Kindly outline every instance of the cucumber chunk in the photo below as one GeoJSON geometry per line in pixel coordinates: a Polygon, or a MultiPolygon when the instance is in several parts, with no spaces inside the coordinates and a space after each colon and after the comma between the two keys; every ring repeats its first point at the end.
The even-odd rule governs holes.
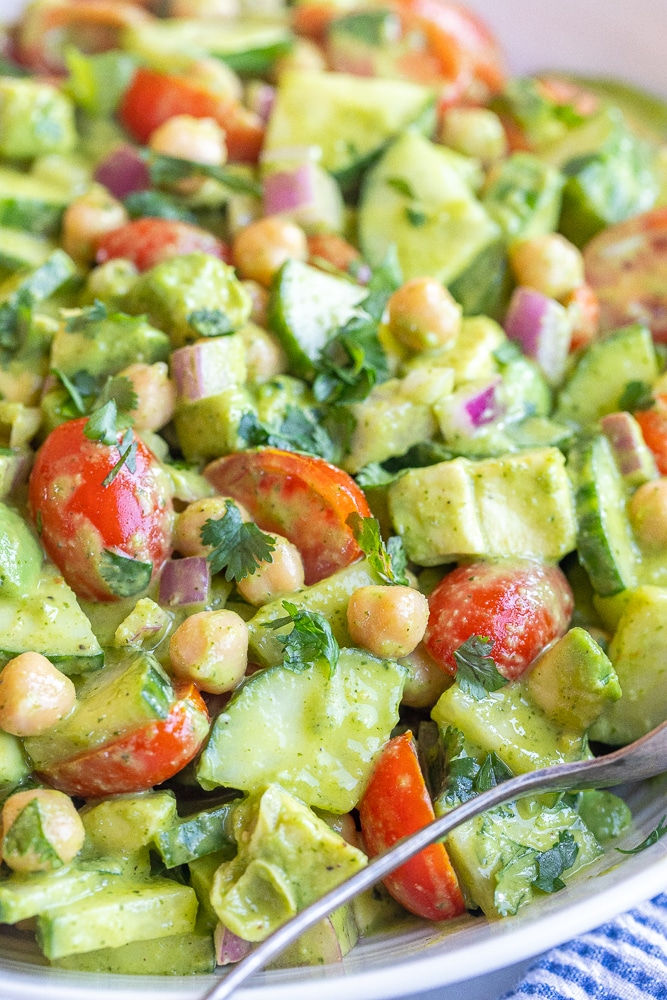
{"type": "Polygon", "coordinates": [[[75,863],[48,873],[23,874],[13,873],[7,878],[0,882],[0,922],[8,924],[14,924],[57,907],[76,902],[98,891],[108,885],[110,880],[118,877],[122,871],[122,861],[98,858],[94,863],[75,863]]]}
{"type": "Polygon", "coordinates": [[[33,234],[50,235],[57,233],[64,211],[72,197],[72,193],[67,187],[48,182],[43,179],[5,167],[0,167],[0,225],[11,227],[33,234]]]}
{"type": "Polygon", "coordinates": [[[148,947],[144,941],[133,941],[119,947],[103,948],[88,952],[70,955],[53,960],[51,964],[56,968],[102,974],[180,976],[213,973],[216,967],[216,958],[212,933],[204,927],[195,926],[195,930],[151,940],[148,947]]]}
{"type": "Polygon", "coordinates": [[[36,268],[43,264],[55,249],[54,243],[42,237],[33,235],[22,230],[0,225],[0,274],[4,271],[10,272],[26,268],[36,268]]]}
{"type": "Polygon", "coordinates": [[[155,838],[155,846],[165,866],[169,869],[213,853],[219,853],[220,861],[231,859],[236,852],[236,844],[231,827],[231,819],[237,803],[228,802],[185,818],[177,824],[158,832],[155,838]]]}

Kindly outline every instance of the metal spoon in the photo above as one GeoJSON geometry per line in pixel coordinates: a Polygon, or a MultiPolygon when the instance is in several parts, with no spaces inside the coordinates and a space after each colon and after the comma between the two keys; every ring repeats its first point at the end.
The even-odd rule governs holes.
{"type": "Polygon", "coordinates": [[[640,739],[619,750],[598,758],[557,765],[516,776],[467,801],[401,841],[372,861],[364,868],[297,914],[261,943],[217,984],[203,996],[201,1000],[227,1000],[243,982],[279,954],[305,931],[360,893],[372,886],[423,849],[451,832],[455,827],[493,807],[531,793],[549,791],[573,791],[605,787],[648,778],[667,771],[667,721],[640,739]]]}

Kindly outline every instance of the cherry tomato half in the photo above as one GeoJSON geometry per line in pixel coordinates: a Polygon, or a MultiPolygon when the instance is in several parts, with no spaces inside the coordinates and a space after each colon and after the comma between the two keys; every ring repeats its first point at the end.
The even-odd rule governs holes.
{"type": "Polygon", "coordinates": [[[525,561],[513,561],[505,563],[490,563],[478,562],[462,566],[447,574],[429,597],[430,615],[424,642],[433,659],[448,673],[456,674],[455,650],[473,635],[481,635],[493,641],[491,653],[499,672],[510,680],[519,677],[546,645],[563,635],[568,627],[573,608],[573,596],[566,578],[559,568],[525,561]]]}
{"type": "Polygon", "coordinates": [[[128,259],[141,271],[148,270],[161,262],[176,256],[197,252],[209,254],[230,264],[231,257],[228,247],[211,233],[195,225],[181,221],[150,217],[137,219],[103,235],[97,245],[96,262],[100,264],[114,258],[128,259]]]}
{"type": "Polygon", "coordinates": [[[261,528],[269,532],[274,531],[288,538],[299,549],[304,565],[306,585],[313,584],[360,558],[362,553],[346,520],[352,512],[370,517],[370,510],[362,491],[348,474],[320,458],[271,448],[235,453],[216,460],[208,465],[203,472],[220,494],[231,497],[244,505],[261,528]]]}
{"type": "MultiPolygon", "coordinates": [[[[371,858],[391,847],[398,841],[424,827],[436,817],[419,764],[412,734],[407,732],[390,741],[384,748],[374,768],[359,807],[360,821],[365,844],[371,858]]],[[[384,879],[384,883],[391,895],[412,913],[430,920],[443,920],[455,917],[464,912],[465,904],[454,872],[443,843],[436,843],[425,849],[384,879]]]]}
{"type": "Polygon", "coordinates": [[[88,419],[84,417],[62,424],[54,429],[38,451],[29,482],[29,509],[47,554],[58,567],[65,579],[80,597],[101,601],[109,601],[141,591],[158,572],[170,554],[173,513],[171,498],[156,458],[141,440],[137,440],[133,469],[125,462],[110,483],[107,479],[121,458],[120,447],[87,439],[83,431],[88,419]]]}
{"type": "Polygon", "coordinates": [[[208,733],[209,723],[206,705],[195,687],[190,683],[177,688],[178,698],[166,719],[147,723],[139,729],[121,736],[113,742],[83,753],[69,760],[57,764],[41,774],[54,787],[69,794],[89,798],[144,791],[167,780],[188,764],[197,753],[208,733]]]}

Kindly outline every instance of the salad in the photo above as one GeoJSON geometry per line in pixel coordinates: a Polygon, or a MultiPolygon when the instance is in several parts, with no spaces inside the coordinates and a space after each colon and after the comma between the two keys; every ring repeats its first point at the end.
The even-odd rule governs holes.
{"type": "MultiPolygon", "coordinates": [[[[34,0],[4,37],[0,84],[0,787],[2,794],[0,922],[30,926],[46,959],[59,968],[120,973],[195,974],[238,960],[292,915],[428,820],[511,776],[633,741],[667,717],[663,662],[667,651],[667,265],[667,110],[653,97],[619,83],[560,75],[511,78],[493,34],[470,11],[438,0],[311,0],[236,10],[222,0],[170,0],[168,8],[107,0],[34,0]]],[[[521,799],[471,820],[308,933],[280,959],[286,966],[337,962],[363,937],[416,917],[433,921],[507,917],[583,872],[632,824],[628,806],[609,791],[521,799]]]]}

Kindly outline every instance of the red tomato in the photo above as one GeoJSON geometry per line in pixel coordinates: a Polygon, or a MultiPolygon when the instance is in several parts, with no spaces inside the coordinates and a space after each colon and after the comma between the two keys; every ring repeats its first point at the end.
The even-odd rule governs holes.
{"type": "Polygon", "coordinates": [[[662,207],[639,215],[610,227],[593,238],[584,249],[584,259],[586,279],[596,292],[600,302],[600,325],[603,332],[634,322],[644,323],[649,327],[656,341],[667,342],[667,207],[662,207]]]}
{"type": "Polygon", "coordinates": [[[98,242],[96,260],[98,265],[114,258],[124,258],[132,261],[140,271],[145,271],[163,261],[179,255],[201,252],[214,256],[230,264],[231,259],[228,247],[211,233],[195,225],[180,221],[149,217],[134,220],[104,235],[98,242]]]}
{"type": "Polygon", "coordinates": [[[198,118],[211,117],[225,130],[227,147],[230,160],[256,162],[263,142],[264,128],[259,117],[228,96],[217,93],[198,82],[184,77],[167,75],[141,66],[137,71],[121,102],[118,112],[121,122],[134,138],[143,144],[147,143],[152,132],[171,117],[185,114],[198,118]]]}
{"type": "Polygon", "coordinates": [[[656,408],[635,412],[634,415],[641,428],[645,442],[654,456],[658,470],[663,476],[667,475],[667,406],[658,404],[656,408]]]}
{"type": "Polygon", "coordinates": [[[282,534],[297,546],[303,559],[306,585],[313,584],[360,558],[362,553],[345,519],[354,512],[370,517],[370,510],[363,493],[348,474],[322,459],[272,448],[235,453],[216,460],[208,465],[203,472],[220,494],[231,497],[244,505],[262,530],[282,534]]]}
{"type": "Polygon", "coordinates": [[[118,581],[109,575],[109,562],[115,555],[152,566],[151,577],[157,574],[171,552],[172,503],[155,457],[141,441],[137,440],[135,471],[124,464],[110,484],[104,487],[103,482],[120,459],[120,448],[87,439],[83,431],[88,418],[83,417],[63,424],[54,429],[38,451],[29,481],[29,508],[48,556],[57,565],[65,579],[78,595],[91,600],[110,601],[145,588],[147,579],[133,592],[127,577],[118,581]]]}
{"type": "Polygon", "coordinates": [[[572,322],[572,333],[570,345],[570,353],[580,350],[588,345],[598,335],[600,318],[600,305],[597,295],[592,287],[584,282],[572,291],[564,301],[572,322]]]}
{"type": "Polygon", "coordinates": [[[481,635],[493,641],[492,656],[500,673],[511,680],[519,677],[546,645],[563,635],[568,627],[573,608],[573,596],[566,578],[559,568],[525,561],[514,561],[503,563],[478,562],[459,567],[444,577],[429,597],[430,614],[424,642],[433,659],[448,673],[456,674],[454,651],[473,635],[481,635]]]}
{"type": "Polygon", "coordinates": [[[192,683],[177,688],[178,698],[166,719],[147,723],[138,730],[121,736],[111,743],[92,749],[40,773],[52,786],[71,795],[92,798],[144,791],[167,780],[188,764],[197,753],[208,733],[209,721],[205,703],[192,683]]]}
{"type": "MultiPolygon", "coordinates": [[[[426,826],[435,816],[420,767],[411,732],[406,732],[390,741],[384,748],[374,768],[358,809],[365,845],[371,857],[390,849],[396,842],[426,826]]],[[[384,884],[391,895],[409,911],[426,919],[446,920],[464,913],[465,903],[444,845],[437,843],[428,847],[384,879],[384,884]]]]}

